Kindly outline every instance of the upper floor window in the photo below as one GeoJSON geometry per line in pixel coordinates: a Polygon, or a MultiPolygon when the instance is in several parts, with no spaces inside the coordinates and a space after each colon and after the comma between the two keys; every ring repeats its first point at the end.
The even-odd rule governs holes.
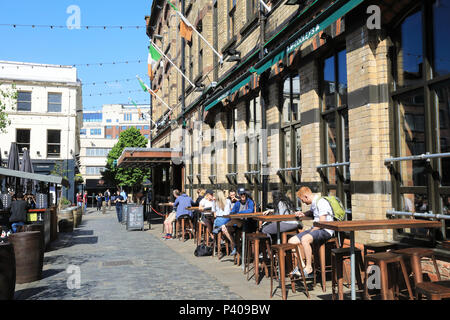
{"type": "Polygon", "coordinates": [[[17,102],[17,110],[20,111],[31,111],[32,92],[20,91],[18,91],[17,102]]]}
{"type": "Polygon", "coordinates": [[[47,133],[47,156],[50,157],[58,157],[60,156],[61,148],[61,131],[59,130],[48,130],[47,133]]]}
{"type": "Polygon", "coordinates": [[[29,129],[16,129],[16,142],[19,150],[19,154],[23,154],[23,149],[26,148],[29,150],[30,150],[30,134],[31,130],[29,129]]]}
{"type": "Polygon", "coordinates": [[[83,121],[86,122],[102,122],[102,113],[96,112],[98,113],[83,113],[83,121]]]}
{"type": "Polygon", "coordinates": [[[107,148],[87,148],[86,151],[86,156],[97,157],[102,157],[107,156],[111,149],[107,148]]]}
{"type": "Polygon", "coordinates": [[[228,4],[228,34],[227,36],[229,42],[233,37],[235,34],[235,18],[236,4],[236,0],[227,0],[228,4]]]}
{"type": "Polygon", "coordinates": [[[80,129],[80,135],[86,135],[87,133],[86,129],[80,129]]]}
{"type": "Polygon", "coordinates": [[[257,12],[258,5],[258,1],[260,0],[247,0],[247,21],[249,21],[254,18],[257,12]]]}
{"type": "Polygon", "coordinates": [[[90,129],[90,135],[101,135],[101,129],[96,128],[94,129],[90,129]]]}
{"type": "Polygon", "coordinates": [[[61,112],[62,94],[60,93],[48,93],[48,112],[61,112]]]}
{"type": "Polygon", "coordinates": [[[106,119],[106,123],[111,123],[113,121],[110,119],[106,119]]]}
{"type": "Polygon", "coordinates": [[[125,113],[124,116],[124,121],[132,121],[132,114],[130,113],[125,113]]]}

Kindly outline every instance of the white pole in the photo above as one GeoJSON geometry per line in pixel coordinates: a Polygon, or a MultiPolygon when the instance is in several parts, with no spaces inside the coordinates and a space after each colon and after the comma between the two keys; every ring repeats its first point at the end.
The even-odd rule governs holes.
{"type": "Polygon", "coordinates": [[[269,12],[271,11],[271,7],[268,6],[263,0],[259,0],[261,4],[262,5],[263,5],[265,9],[269,12]]]}
{"type": "Polygon", "coordinates": [[[189,79],[174,63],[163,53],[161,49],[158,48],[150,38],[150,42],[160,54],[164,56],[175,68],[195,89],[196,87],[196,85],[192,83],[189,79]]]}
{"type": "Polygon", "coordinates": [[[144,84],[147,90],[159,100],[171,111],[173,110],[165,103],[163,99],[156,95],[156,93],[143,82],[138,75],[136,77],[144,84]]]}

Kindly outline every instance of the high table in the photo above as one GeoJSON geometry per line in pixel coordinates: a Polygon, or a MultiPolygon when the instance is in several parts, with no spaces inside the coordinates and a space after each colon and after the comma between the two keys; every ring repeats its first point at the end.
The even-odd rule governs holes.
{"type": "Polygon", "coordinates": [[[308,216],[305,216],[299,217],[294,214],[289,214],[291,215],[271,215],[261,216],[255,217],[255,221],[256,220],[264,222],[276,222],[277,224],[277,243],[279,244],[281,243],[280,222],[287,221],[293,221],[297,220],[300,221],[309,220],[313,220],[313,218],[308,216]]]}
{"type": "Polygon", "coordinates": [[[366,230],[396,229],[411,228],[440,228],[442,225],[440,221],[433,221],[410,219],[383,219],[379,220],[364,220],[342,221],[314,222],[314,227],[329,229],[338,232],[349,232],[350,234],[351,282],[351,299],[356,301],[355,278],[356,280],[355,271],[355,244],[354,235],[355,231],[366,230]]]}
{"type": "MultiPolygon", "coordinates": [[[[186,210],[193,211],[197,211],[201,212],[205,215],[207,216],[211,216],[213,214],[211,210],[212,209],[202,209],[199,207],[186,207],[186,210]]],[[[197,224],[196,228],[198,228],[197,237],[196,235],[197,246],[200,244],[201,232],[200,220],[197,220],[197,224]]]]}
{"type": "MultiPolygon", "coordinates": [[[[254,213],[242,213],[226,215],[222,216],[225,218],[236,219],[240,219],[245,220],[250,218],[254,218],[262,216],[264,216],[263,212],[256,212],[254,213]]],[[[244,271],[245,267],[245,231],[242,231],[242,258],[241,256],[242,262],[242,268],[244,271]]]]}
{"type": "MultiPolygon", "coordinates": [[[[167,210],[169,207],[173,207],[173,204],[171,203],[158,203],[158,206],[162,207],[163,209],[164,207],[164,213],[166,219],[168,214],[167,211],[167,210]]],[[[163,223],[163,228],[162,233],[164,233],[164,220],[163,223]]]]}

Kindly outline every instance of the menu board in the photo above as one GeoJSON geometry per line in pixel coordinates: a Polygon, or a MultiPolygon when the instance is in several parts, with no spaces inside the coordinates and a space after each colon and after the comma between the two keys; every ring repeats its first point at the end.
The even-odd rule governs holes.
{"type": "Polygon", "coordinates": [[[37,193],[36,196],[36,209],[44,209],[48,208],[48,195],[46,194],[41,193],[37,193]]]}
{"type": "Polygon", "coordinates": [[[144,228],[144,221],[143,206],[139,205],[134,205],[132,206],[128,205],[127,220],[127,230],[143,230],[144,228]]]}
{"type": "Polygon", "coordinates": [[[3,193],[2,195],[1,193],[1,200],[3,205],[3,209],[7,209],[10,208],[11,204],[11,195],[7,193],[3,193]]]}

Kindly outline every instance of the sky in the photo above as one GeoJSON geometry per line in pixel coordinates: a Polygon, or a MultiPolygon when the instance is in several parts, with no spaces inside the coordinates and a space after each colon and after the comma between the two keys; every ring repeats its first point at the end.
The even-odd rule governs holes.
{"type": "Polygon", "coordinates": [[[149,85],[149,79],[147,75],[148,39],[145,29],[145,16],[150,15],[152,0],[113,1],[109,0],[27,0],[11,1],[1,0],[0,5],[0,60],[66,65],[121,62],[131,61],[127,64],[106,64],[102,66],[77,66],[77,74],[83,85],[83,110],[99,110],[103,104],[128,104],[130,98],[139,104],[149,104],[149,93],[143,92],[136,78],[137,74],[149,85]],[[73,5],[78,6],[80,10],[81,29],[55,28],[40,28],[3,26],[6,24],[67,26],[67,21],[73,22],[73,11],[67,13],[68,8],[73,5]],[[141,26],[141,28],[107,29],[86,29],[82,26],[141,26]],[[132,80],[118,82],[114,81],[128,79],[132,80]],[[104,81],[112,82],[104,85],[104,81]]]}

